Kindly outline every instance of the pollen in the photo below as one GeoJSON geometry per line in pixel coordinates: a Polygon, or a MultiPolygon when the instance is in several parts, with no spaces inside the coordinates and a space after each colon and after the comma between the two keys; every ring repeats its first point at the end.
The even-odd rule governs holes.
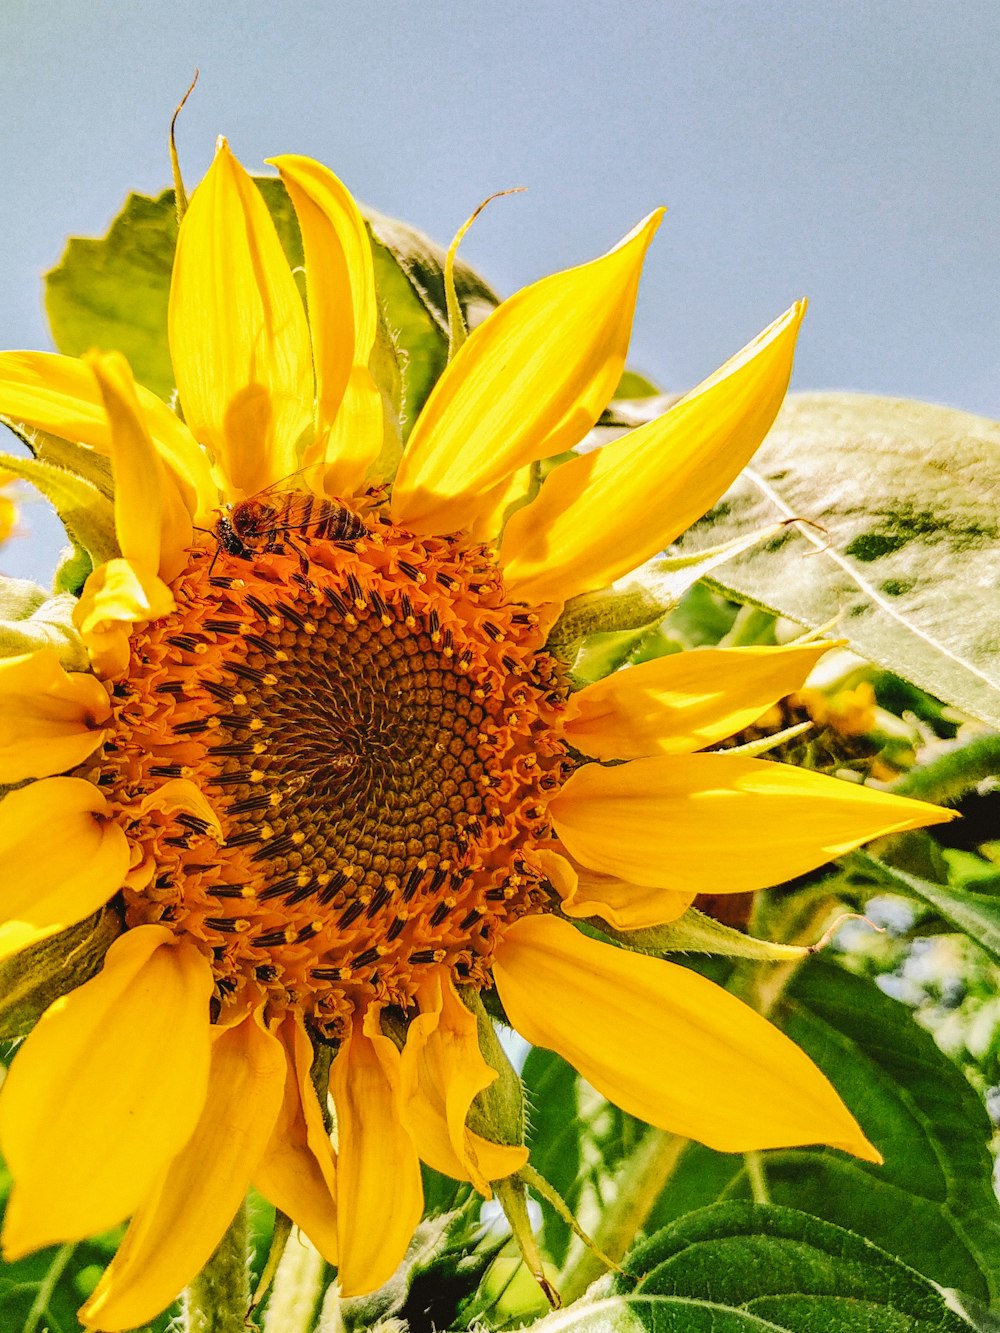
{"type": "Polygon", "coordinates": [[[95,773],[134,847],[125,895],[128,925],[158,923],[196,940],[212,963],[219,1007],[236,1001],[248,986],[264,991],[272,1014],[297,1006],[331,1039],[342,1034],[354,1011],[373,1001],[406,1007],[429,969],[447,968],[458,984],[488,986],[491,957],[509,922],[545,907],[551,891],[532,864],[532,852],[553,841],[546,807],[572,769],[558,726],[567,691],[559,666],[543,649],[537,618],[507,596],[493,552],[456,536],[416,538],[375,508],[367,514],[364,536],[348,542],[298,536],[293,549],[217,550],[210,538],[193,550],[173,589],[179,610],[134,632],[129,673],[114,688],[115,725],[95,773]],[[206,800],[218,823],[183,808],[185,794],[206,800]]]}

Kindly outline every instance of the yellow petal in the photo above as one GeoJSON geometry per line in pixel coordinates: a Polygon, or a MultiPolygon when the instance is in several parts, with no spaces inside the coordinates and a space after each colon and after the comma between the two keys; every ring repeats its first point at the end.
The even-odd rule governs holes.
{"type": "Polygon", "coordinates": [[[129,865],[129,846],[125,833],[109,817],[107,800],[94,784],[77,778],[58,777],[45,779],[8,793],[0,806],[0,959],[88,917],[111,898],[121,886],[129,865]]]}
{"type": "Polygon", "coordinates": [[[246,1194],[252,1174],[270,1136],[281,1105],[287,1057],[279,1041],[262,1027],[255,1014],[232,1026],[212,1029],[210,1074],[200,1119],[182,1150],[173,1158],[135,1213],[116,1256],[79,1315],[88,1327],[103,1330],[133,1329],[157,1316],[201,1270],[218,1244],[246,1194]]]}
{"type": "Polygon", "coordinates": [[[689,752],[712,744],[750,725],[777,701],[800,687],[830,644],[707,649],[676,653],[620,671],[570,696],[564,722],[565,738],[578,750],[597,759],[628,759],[689,752]]]}
{"type": "Polygon", "coordinates": [[[369,369],[378,329],[378,311],[371,246],[361,213],[349,191],[327,168],[304,156],[282,156],[269,161],[278,168],[295,209],[303,239],[308,307],[316,376],[316,444],[305,457],[307,463],[321,457],[328,465],[327,488],[330,495],[352,494],[361,484],[369,466],[377,458],[382,446],[382,397],[369,369]]]}
{"type": "Polygon", "coordinates": [[[328,1262],[337,1264],[337,1235],[335,1157],[329,1136],[324,1129],[320,1107],[310,1076],[313,1048],[300,1018],[290,1011],[277,1033],[286,1051],[286,1071],[283,1103],[269,1141],[253,1176],[254,1186],[280,1210],[293,1219],[328,1262]]]}
{"type": "Polygon", "coordinates": [[[533,603],[571,596],[607,585],[655,554],[706,512],[741,471],[764,438],[784,398],[790,376],[794,345],[806,304],[800,301],[727,363],[658,418],[606,446],[568,462],[551,473],[536,500],[513,515],[505,530],[501,554],[507,586],[520,598],[533,603]]]}
{"type": "Polygon", "coordinates": [[[645,253],[663,214],[657,209],[602,258],[533,283],[501,304],[470,336],[438,380],[412,432],[395,481],[392,505],[393,520],[420,533],[440,533],[472,526],[487,497],[517,469],[534,460],[557,453],[581,440],[610,400],[624,366],[639,279],[645,253]]]}
{"type": "Polygon", "coordinates": [[[560,894],[562,913],[575,919],[599,917],[617,930],[632,931],[664,924],[678,919],[691,904],[696,895],[653,886],[639,885],[581,866],[575,869],[571,883],[553,881],[560,894]]]}
{"type": "Polygon", "coordinates": [[[423,1194],[417,1153],[403,1121],[400,1091],[399,1051],[378,1029],[378,1008],[370,1005],[363,1024],[357,1019],[352,1033],[343,1041],[331,1068],[331,1089],[336,1107],[338,1136],[338,1249],[340,1256],[338,1279],[343,1295],[352,1296],[370,1292],[389,1279],[401,1261],[422,1214],[423,1194]]]}
{"type": "Polygon", "coordinates": [[[115,527],[121,555],[136,565],[156,571],[164,580],[171,580],[183,568],[192,537],[192,517],[177,486],[167,477],[167,470],[157,452],[142,415],[129,365],[121,353],[91,354],[87,359],[97,380],[110,425],[110,441],[115,483],[115,527]]]}
{"type": "Polygon", "coordinates": [[[66,771],[83,762],[102,742],[111,711],[107,691],[91,674],[83,672],[66,673],[60,665],[58,654],[50,648],[0,660],[0,784],[15,784],[27,778],[39,778],[66,771]]]}
{"type": "Polygon", "coordinates": [[[86,646],[96,674],[103,679],[115,679],[126,671],[129,659],[129,637],[133,624],[165,616],[176,608],[171,590],[151,571],[133,565],[125,559],[117,558],[106,562],[93,571],[87,580],[73,614],[73,621],[86,646]]]}
{"type": "Polygon", "coordinates": [[[433,977],[417,996],[421,1014],[411,1021],[402,1057],[404,1115],[421,1158],[438,1171],[459,1180],[469,1180],[487,1198],[491,1197],[489,1181],[511,1175],[525,1164],[529,1155],[524,1147],[492,1143],[467,1129],[466,1121],[475,1096],[494,1082],[498,1073],[487,1064],[479,1047],[476,1018],[456,994],[448,974],[433,977]]]}
{"type": "Polygon", "coordinates": [[[264,199],[222,140],[212,165],[194,194],[181,226],[171,285],[168,319],[170,349],[185,419],[194,436],[213,450],[235,493],[254,493],[300,466],[296,447],[303,433],[312,429],[313,389],[310,341],[304,309],[264,199]]]}
{"type": "Polygon", "coordinates": [[[576,771],[549,807],[557,833],[572,856],[583,864],[636,883],[693,893],[719,893],[755,890],[791,879],[876,837],[951,820],[952,811],[780,763],[721,753],[640,759],[611,768],[589,763],[576,771]]]}
{"type": "Polygon", "coordinates": [[[16,1055],[0,1097],[0,1144],[15,1181],[4,1223],[4,1254],[8,1260],[45,1245],[78,1239],[111,1228],[135,1210],[165,1166],[188,1138],[203,1107],[208,1069],[210,969],[198,950],[155,925],[128,930],[110,948],[100,975],[51,1005],[16,1055]]]}
{"type": "Polygon", "coordinates": [[[610,1101],[648,1123],[728,1153],[825,1142],[870,1161],[882,1160],[827,1079],[804,1053],[760,1015],[715,984],[685,968],[590,939],[557,918],[537,916],[515,921],[498,949],[493,967],[500,998],[513,1025],[533,1044],[558,1052],[610,1101]]]}
{"type": "MultiPolygon", "coordinates": [[[[66,440],[86,444],[105,456],[111,456],[111,431],[104,403],[90,367],[80,359],[39,352],[0,352],[0,414],[66,440]]],[[[189,511],[205,516],[216,506],[218,497],[206,456],[186,426],[166,404],[142,385],[134,386],[143,418],[159,454],[176,478],[189,511]]]]}
{"type": "Polygon", "coordinates": [[[223,842],[223,834],[217,811],[199,786],[191,779],[177,778],[163,783],[141,799],[138,804],[139,814],[144,816],[155,809],[169,815],[180,813],[192,814],[199,818],[219,841],[223,842]]]}

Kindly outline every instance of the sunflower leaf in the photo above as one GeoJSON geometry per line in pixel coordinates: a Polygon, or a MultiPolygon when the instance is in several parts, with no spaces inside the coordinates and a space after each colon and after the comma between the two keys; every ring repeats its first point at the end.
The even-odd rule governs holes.
{"type": "Polygon", "coordinates": [[[850,394],[792,394],[750,466],[718,505],[680,540],[685,552],[737,538],[777,519],[802,519],[764,545],[753,548],[711,575],[712,584],[732,596],[816,628],[837,619],[836,631],[860,654],[994,726],[1000,728],[1000,658],[997,633],[1000,616],[1000,424],[945,407],[850,394]]]}
{"type": "Polygon", "coordinates": [[[121,920],[112,908],[103,908],[96,914],[0,962],[0,1039],[8,1039],[25,1035],[48,1006],[63,995],[92,978],[101,968],[106,952],[121,930],[121,920]]]}
{"type": "Polygon", "coordinates": [[[125,353],[137,381],[168,400],[175,384],[166,339],[167,304],[177,228],[172,189],[154,197],[131,192],[103,238],[70,237],[60,261],[45,276],[45,304],[53,339],[60,352],[77,357],[96,346],[125,353]]]}
{"type": "Polygon", "coordinates": [[[535,1326],[548,1332],[605,1328],[655,1329],[657,1333],[780,1333],[853,1333],[862,1327],[870,1333],[896,1333],[903,1328],[924,1333],[965,1333],[974,1327],[935,1285],[861,1237],[795,1209],[758,1204],[724,1203],[693,1212],[655,1234],[631,1253],[622,1275],[613,1282],[610,1297],[550,1316],[535,1326]]]}

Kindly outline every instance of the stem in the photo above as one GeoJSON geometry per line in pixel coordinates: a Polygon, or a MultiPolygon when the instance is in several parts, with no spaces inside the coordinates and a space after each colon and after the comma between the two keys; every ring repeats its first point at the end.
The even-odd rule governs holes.
{"type": "Polygon", "coordinates": [[[24,1325],[23,1333],[35,1333],[40,1321],[48,1312],[50,1299],[60,1278],[76,1248],[75,1242],[61,1246],[56,1253],[43,1280],[40,1285],[24,1325]]]}
{"type": "Polygon", "coordinates": [[[246,1333],[246,1321],[251,1299],[249,1281],[247,1207],[245,1198],[227,1231],[204,1268],[185,1291],[183,1302],[183,1333],[246,1333]]]}
{"type": "Polygon", "coordinates": [[[754,1202],[760,1204],[767,1204],[771,1202],[762,1156],[759,1151],[752,1151],[744,1153],[744,1165],[754,1202]]]}
{"type": "Polygon", "coordinates": [[[288,1239],[276,1271],[264,1321],[263,1333],[309,1333],[313,1328],[317,1309],[322,1295],[326,1270],[326,1262],[304,1235],[295,1230],[288,1239]]]}
{"type": "MultiPolygon", "coordinates": [[[[615,1199],[604,1211],[592,1239],[604,1255],[617,1265],[631,1246],[677,1166],[689,1140],[650,1128],[618,1179],[618,1189],[615,1199]]],[[[579,1298],[590,1284],[606,1271],[604,1264],[591,1250],[584,1249],[559,1284],[566,1305],[579,1298]]]]}

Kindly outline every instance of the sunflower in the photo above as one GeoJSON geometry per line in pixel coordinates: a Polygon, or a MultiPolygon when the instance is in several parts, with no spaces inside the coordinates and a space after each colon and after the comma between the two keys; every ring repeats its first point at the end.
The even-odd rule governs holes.
{"type": "Polygon", "coordinates": [[[606,255],[520,290],[470,334],[434,387],[392,476],[391,421],[372,367],[380,321],[370,245],[356,202],[324,166],[295,155],[274,160],[297,215],[305,253],[305,307],[261,195],[223,141],[180,226],[167,320],[180,412],[137,384],[120,354],[0,356],[0,413],[112,460],[117,551],[89,574],[73,617],[90,669],[69,671],[52,647],[0,661],[0,843],[3,956],[39,943],[113,903],[123,923],[97,975],[53,1002],[16,1055],[0,1099],[0,1141],[14,1180],[2,1238],[7,1257],[130,1222],[120,1249],[80,1314],[91,1329],[131,1329],[162,1310],[207,1262],[251,1184],[296,1222],[333,1265],[345,1294],[368,1292],[393,1274],[422,1212],[420,1161],[483,1192],[523,1168],[526,1149],[469,1116],[493,1080],[481,993],[495,991],[510,1023],[530,1041],[561,1053],[602,1093],[639,1118],[729,1152],[823,1141],[875,1162],[879,1155],[818,1068],[760,1015],[691,970],[614,946],[574,921],[626,931],[677,919],[700,889],[736,893],[788,880],[875,836],[945,819],[938,809],[745,755],[703,752],[801,685],[823,647],[705,650],[648,662],[573,693],[565,664],[545,645],[568,599],[605,587],[660,550],[719,497],[763,439],[787,390],[801,302],[657,420],[554,469],[527,504],[526,471],[580,441],[610,399],[622,373],[641,266],[661,213],[652,213],[606,255]],[[335,1147],[313,1080],[326,1066],[335,1119],[335,1147]]]}

